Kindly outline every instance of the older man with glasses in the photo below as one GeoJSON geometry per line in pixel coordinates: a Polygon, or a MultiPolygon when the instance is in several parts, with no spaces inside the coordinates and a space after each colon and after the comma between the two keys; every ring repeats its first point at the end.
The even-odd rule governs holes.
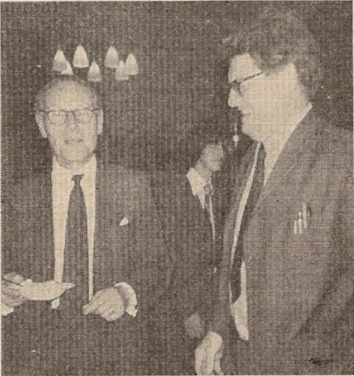
{"type": "Polygon", "coordinates": [[[98,137],[103,132],[103,113],[99,98],[94,90],[84,82],[73,77],[62,76],[49,83],[39,94],[36,101],[36,119],[41,135],[49,140],[53,156],[52,168],[18,181],[4,198],[3,211],[3,266],[2,299],[3,327],[2,366],[5,374],[52,375],[107,375],[148,373],[148,362],[145,355],[143,322],[151,307],[155,304],[164,285],[164,247],[150,190],[143,175],[121,167],[102,163],[95,154],[98,137]]]}
{"type": "Polygon", "coordinates": [[[230,85],[229,106],[238,108],[243,116],[242,131],[256,141],[248,148],[240,167],[225,228],[218,302],[210,330],[196,351],[196,370],[198,374],[258,374],[353,374],[353,259],[352,134],[329,123],[311,104],[320,85],[322,73],[318,44],[305,23],[293,12],[277,12],[273,7],[225,41],[231,56],[228,80],[230,85]]]}

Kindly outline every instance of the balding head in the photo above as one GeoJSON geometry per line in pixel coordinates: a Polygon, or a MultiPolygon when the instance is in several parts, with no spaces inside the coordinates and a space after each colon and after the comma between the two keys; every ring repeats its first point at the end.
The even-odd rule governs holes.
{"type": "Polygon", "coordinates": [[[76,88],[76,90],[86,93],[92,97],[92,103],[95,108],[101,109],[102,105],[101,99],[95,90],[84,81],[79,79],[74,76],[63,75],[56,78],[51,81],[45,86],[41,90],[36,96],[35,107],[36,110],[42,110],[46,109],[46,100],[53,92],[57,94],[57,91],[67,90],[69,88],[76,88]]]}

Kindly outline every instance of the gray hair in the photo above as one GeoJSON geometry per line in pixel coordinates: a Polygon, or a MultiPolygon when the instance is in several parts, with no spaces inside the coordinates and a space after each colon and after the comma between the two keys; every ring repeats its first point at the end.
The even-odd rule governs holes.
{"type": "Polygon", "coordinates": [[[35,111],[45,108],[45,102],[48,92],[65,83],[73,83],[78,85],[88,90],[92,96],[93,101],[98,109],[102,107],[102,101],[96,90],[86,82],[74,76],[70,75],[62,75],[52,80],[44,86],[36,96],[35,99],[35,111]]]}

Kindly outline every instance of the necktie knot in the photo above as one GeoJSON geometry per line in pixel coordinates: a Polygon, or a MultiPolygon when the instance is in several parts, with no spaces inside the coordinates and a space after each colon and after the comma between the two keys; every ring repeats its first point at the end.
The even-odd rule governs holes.
{"type": "Polygon", "coordinates": [[[75,186],[81,185],[80,184],[81,180],[84,175],[83,174],[79,174],[77,175],[73,175],[72,177],[72,181],[74,181],[75,186]]]}

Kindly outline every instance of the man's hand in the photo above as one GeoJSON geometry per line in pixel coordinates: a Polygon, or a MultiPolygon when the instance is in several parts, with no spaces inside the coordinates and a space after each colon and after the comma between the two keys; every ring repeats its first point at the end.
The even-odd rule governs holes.
{"type": "Polygon", "coordinates": [[[5,275],[2,280],[1,287],[1,291],[2,295],[1,299],[2,303],[11,308],[16,307],[22,304],[27,299],[21,295],[21,284],[26,280],[22,276],[14,272],[12,272],[5,275]]]}
{"type": "Polygon", "coordinates": [[[114,321],[124,315],[125,311],[125,306],[124,301],[122,297],[118,292],[117,288],[112,287],[105,289],[101,290],[97,293],[95,295],[89,303],[83,307],[83,313],[86,315],[92,313],[97,314],[108,321],[114,321]]]}
{"type": "Polygon", "coordinates": [[[195,368],[197,375],[211,375],[215,369],[216,374],[222,375],[222,371],[220,365],[220,361],[222,357],[223,341],[221,336],[214,332],[210,331],[198,347],[195,352],[195,368]]]}
{"type": "Polygon", "coordinates": [[[184,321],[185,330],[189,337],[201,339],[205,333],[205,325],[204,323],[201,319],[198,313],[193,313],[189,318],[184,321]]]}

